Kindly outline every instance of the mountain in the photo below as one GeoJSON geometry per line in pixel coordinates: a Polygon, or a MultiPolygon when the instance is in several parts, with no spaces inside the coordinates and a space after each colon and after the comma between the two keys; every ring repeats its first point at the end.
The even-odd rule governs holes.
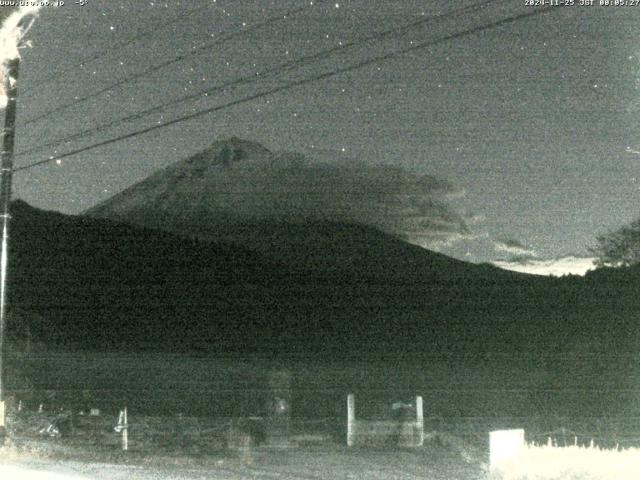
{"type": "MultiPolygon", "coordinates": [[[[345,355],[408,352],[420,353],[436,350],[486,350],[491,345],[518,348],[518,339],[537,331],[532,309],[544,312],[546,299],[541,288],[545,279],[502,271],[494,267],[468,264],[413,246],[369,227],[334,224],[317,226],[329,236],[339,232],[364,264],[358,268],[341,265],[330,268],[308,270],[278,262],[241,247],[180,237],[172,234],[86,217],[70,216],[35,209],[22,202],[14,202],[11,227],[10,304],[14,311],[33,313],[24,316],[28,325],[9,325],[10,329],[29,329],[34,340],[62,348],[110,350],[126,348],[171,351],[202,350],[221,353],[322,354],[333,352],[345,355]],[[394,264],[397,272],[387,277],[383,269],[394,264]]],[[[566,329],[567,324],[546,325],[545,330],[566,329]]]]}
{"type": "MultiPolygon", "coordinates": [[[[207,240],[241,245],[288,264],[310,269],[343,267],[348,271],[370,258],[367,244],[354,245],[349,229],[372,227],[368,229],[392,234],[400,239],[417,238],[423,231],[436,238],[468,234],[464,218],[447,205],[446,197],[460,193],[447,182],[428,175],[417,175],[393,166],[331,161],[326,157],[309,159],[290,153],[274,153],[258,144],[236,138],[215,142],[209,149],[171,165],[85,212],[87,216],[107,219],[207,240]]],[[[383,272],[401,271],[406,275],[412,265],[393,266],[385,263],[383,272]]]]}
{"type": "Polygon", "coordinates": [[[84,213],[88,216],[126,222],[164,230],[172,230],[194,236],[207,237],[217,234],[217,226],[232,221],[252,221],[270,217],[270,211],[276,207],[277,198],[269,197],[267,189],[278,187],[273,185],[265,185],[264,197],[255,198],[250,185],[245,185],[244,190],[236,191],[237,176],[247,174],[247,182],[259,183],[264,180],[259,175],[264,167],[286,165],[295,159],[295,155],[275,154],[258,144],[235,138],[216,142],[209,148],[185,160],[172,164],[84,213]]]}
{"type": "MultiPolygon", "coordinates": [[[[283,345],[320,350],[393,350],[420,352],[436,349],[462,351],[565,351],[575,349],[633,349],[638,336],[633,318],[640,307],[633,290],[635,284],[618,280],[630,272],[597,272],[584,278],[551,279],[504,271],[488,265],[472,265],[407,243],[404,239],[374,226],[353,222],[345,202],[326,202],[327,180],[341,180],[325,174],[323,166],[309,166],[294,154],[276,154],[257,144],[234,138],[214,143],[208,150],[168,167],[84,213],[87,218],[99,218],[159,230],[204,241],[231,244],[253,251],[280,267],[278,280],[260,290],[273,302],[261,303],[252,313],[264,319],[264,325],[280,332],[270,337],[271,346],[283,345]],[[318,204],[315,194],[321,195],[328,212],[312,207],[318,204]],[[287,184],[282,196],[275,179],[287,184]],[[308,182],[318,177],[318,185],[308,182]]],[[[430,178],[421,178],[418,183],[444,186],[430,178]]],[[[390,171],[394,185],[403,184],[396,171],[390,171]]],[[[338,197],[343,186],[337,185],[338,197]]]]}

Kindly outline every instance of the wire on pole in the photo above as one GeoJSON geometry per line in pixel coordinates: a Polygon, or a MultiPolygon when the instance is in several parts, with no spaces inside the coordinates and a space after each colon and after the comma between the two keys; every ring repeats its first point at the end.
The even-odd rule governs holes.
{"type": "Polygon", "coordinates": [[[52,140],[17,153],[17,156],[23,156],[57,145],[100,132],[119,124],[139,119],[168,107],[192,100],[196,100],[231,87],[235,87],[245,84],[254,83],[284,72],[293,68],[302,66],[319,60],[328,58],[335,54],[356,46],[383,39],[392,35],[417,27],[448,16],[457,16],[483,8],[490,4],[505,0],[485,0],[469,6],[420,19],[400,27],[395,27],[324,50],[263,70],[254,74],[241,77],[169,101],[129,115],[94,126],[58,139],[52,140]]]}
{"type": "MultiPolygon", "coordinates": [[[[151,74],[189,58],[194,56],[214,46],[221,45],[232,39],[250,32],[258,30],[308,9],[308,7],[304,6],[290,11],[283,15],[274,16],[263,21],[255,24],[251,27],[230,33],[219,39],[204,44],[176,57],[153,66],[139,73],[126,77],[111,84],[97,91],[75,99],[72,101],[53,108],[43,113],[26,120],[22,125],[29,125],[57,113],[59,113],[119,87],[144,78],[151,74]]],[[[325,0],[317,0],[320,2],[325,0]]]]}
{"type": "Polygon", "coordinates": [[[216,106],[148,127],[124,134],[42,160],[14,169],[15,172],[22,171],[98,148],[104,146],[122,141],[179,123],[204,116],[208,114],[298,87],[324,80],[341,74],[350,72],[403,55],[459,38],[544,13],[555,7],[549,6],[497,20],[487,24],[466,29],[462,31],[447,35],[439,39],[421,43],[417,43],[409,47],[367,59],[345,67],[337,69],[300,80],[289,82],[283,85],[216,106]]]}

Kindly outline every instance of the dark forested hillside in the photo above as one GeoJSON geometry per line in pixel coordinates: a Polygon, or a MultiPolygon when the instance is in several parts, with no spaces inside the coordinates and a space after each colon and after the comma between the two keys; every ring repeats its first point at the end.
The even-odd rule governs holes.
{"type": "MultiPolygon", "coordinates": [[[[69,216],[37,210],[20,201],[13,204],[10,275],[11,307],[34,314],[30,333],[38,340],[63,348],[115,349],[132,348],[178,351],[193,350],[232,354],[261,353],[296,355],[333,354],[337,355],[426,354],[436,351],[482,352],[561,351],[608,348],[631,349],[635,344],[635,318],[639,307],[636,293],[637,271],[598,271],[585,277],[545,278],[507,272],[487,265],[468,264],[409,244],[372,228],[357,225],[326,223],[291,226],[290,261],[275,260],[239,246],[188,239],[172,234],[84,217],[69,216]]],[[[272,225],[273,244],[284,245],[285,223],[272,225]]],[[[268,235],[269,225],[262,223],[263,239],[268,235]]]]}

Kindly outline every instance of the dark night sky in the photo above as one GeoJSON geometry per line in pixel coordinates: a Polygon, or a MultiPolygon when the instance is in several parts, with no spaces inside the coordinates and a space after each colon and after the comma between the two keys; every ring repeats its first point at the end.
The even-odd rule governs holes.
{"type": "MultiPolygon", "coordinates": [[[[447,180],[465,193],[446,200],[467,220],[471,233],[460,240],[432,247],[470,261],[490,261],[530,253],[540,260],[586,254],[596,235],[628,222],[638,214],[640,141],[637,137],[640,112],[640,7],[572,6],[543,13],[439,43],[349,72],[277,93],[15,174],[15,194],[36,206],[77,214],[159,169],[209,146],[213,141],[234,135],[261,143],[270,149],[292,151],[339,161],[386,162],[447,180]]],[[[84,7],[67,0],[65,7],[45,7],[28,36],[34,47],[23,51],[18,118],[17,152],[114,120],[152,106],[327,49],[397,27],[397,34],[342,50],[329,57],[254,83],[225,89],[73,141],[16,157],[17,167],[197,111],[381,55],[532,10],[521,1],[352,0],[332,2],[285,0],[193,0],[186,2],[89,0],[84,7]],[[417,20],[484,2],[484,9],[435,19],[411,30],[402,27],[417,20]],[[121,85],[69,108],[30,122],[55,108],[94,93],[118,81],[121,85]],[[184,59],[133,80],[122,81],[180,56],[184,59]],[[282,19],[254,31],[255,25],[278,16],[282,19]],[[117,46],[141,33],[139,39],[124,47],[117,46]],[[218,40],[229,34],[235,35],[223,43],[218,40]]]]}

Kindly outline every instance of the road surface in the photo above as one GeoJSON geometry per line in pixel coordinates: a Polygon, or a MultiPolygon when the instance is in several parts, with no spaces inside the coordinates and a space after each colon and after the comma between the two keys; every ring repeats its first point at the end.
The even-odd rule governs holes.
{"type": "Polygon", "coordinates": [[[174,463],[165,459],[159,464],[150,459],[148,464],[139,464],[92,462],[83,462],[75,460],[33,460],[20,457],[4,459],[0,456],[0,478],[15,480],[253,480],[416,480],[477,480],[483,478],[481,466],[470,464],[454,455],[438,455],[408,452],[400,452],[333,450],[294,450],[294,451],[258,453],[248,465],[239,459],[222,459],[203,466],[187,464],[178,457],[174,463]]]}

